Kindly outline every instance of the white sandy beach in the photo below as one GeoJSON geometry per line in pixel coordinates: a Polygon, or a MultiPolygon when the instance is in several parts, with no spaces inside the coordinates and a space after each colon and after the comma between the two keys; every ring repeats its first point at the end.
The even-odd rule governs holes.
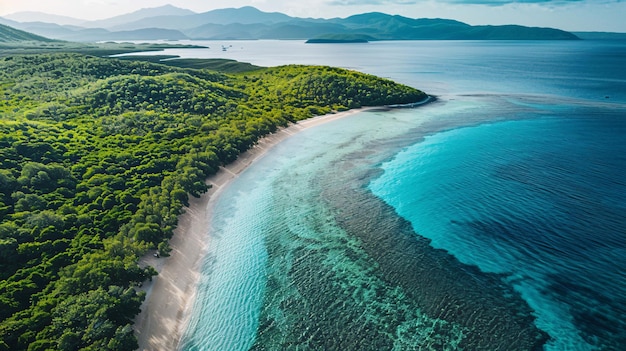
{"type": "Polygon", "coordinates": [[[366,110],[357,109],[348,111],[311,118],[282,129],[260,140],[255,147],[239,156],[236,161],[221,169],[217,174],[207,179],[207,183],[212,185],[211,189],[199,198],[191,197],[189,201],[190,205],[180,217],[178,226],[170,243],[172,250],[170,257],[156,258],[150,253],[140,260],[141,266],[152,265],[160,273],[150,282],[145,282],[142,288],[148,294],[141,308],[142,312],[136,318],[134,327],[139,344],[139,350],[151,351],[176,350],[181,337],[185,330],[193,303],[202,260],[211,242],[210,223],[215,202],[222,190],[247,167],[273,147],[290,136],[305,129],[342,118],[366,110]]]}

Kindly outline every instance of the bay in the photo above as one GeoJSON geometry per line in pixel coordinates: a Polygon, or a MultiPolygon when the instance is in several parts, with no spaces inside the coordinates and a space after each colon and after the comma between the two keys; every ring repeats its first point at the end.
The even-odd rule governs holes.
{"type": "Polygon", "coordinates": [[[207,50],[167,50],[184,57],[224,57],[266,66],[293,63],[334,65],[387,77],[438,96],[437,102],[412,110],[374,110],[305,131],[287,140],[244,173],[220,198],[211,232],[215,244],[207,258],[191,322],[181,345],[184,350],[312,349],[410,349],[419,345],[440,349],[479,346],[495,349],[527,349],[545,342],[545,350],[616,350],[625,343],[624,308],[626,240],[626,183],[621,179],[626,169],[626,72],[620,68],[626,54],[624,42],[384,42],[343,45],[309,45],[296,41],[193,42],[210,46],[207,50]],[[501,334],[478,337],[485,328],[500,328],[501,334]],[[523,334],[520,342],[511,335],[512,329],[523,334]],[[478,319],[471,312],[485,311],[478,319]]]}

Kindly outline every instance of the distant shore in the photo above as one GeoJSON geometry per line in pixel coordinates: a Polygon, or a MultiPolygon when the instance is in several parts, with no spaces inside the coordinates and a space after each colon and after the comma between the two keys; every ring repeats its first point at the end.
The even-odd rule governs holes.
{"type": "Polygon", "coordinates": [[[329,39],[320,38],[316,39],[309,39],[304,43],[309,44],[338,44],[357,43],[369,43],[369,41],[365,39],[329,39]]]}
{"type": "Polygon", "coordinates": [[[291,125],[263,138],[251,149],[240,155],[233,163],[221,168],[217,173],[206,180],[211,186],[210,190],[199,198],[190,197],[189,206],[179,218],[179,223],[170,242],[172,250],[169,257],[156,258],[152,251],[140,260],[140,265],[154,267],[160,274],[144,284],[141,289],[147,293],[146,298],[141,307],[141,313],[136,317],[134,327],[139,344],[139,350],[151,351],[160,350],[176,350],[187,325],[195,297],[197,283],[201,273],[203,259],[211,242],[210,227],[213,208],[222,191],[244,170],[256,160],[261,157],[274,146],[300,131],[369,110],[379,109],[381,107],[366,107],[310,118],[291,125]]]}

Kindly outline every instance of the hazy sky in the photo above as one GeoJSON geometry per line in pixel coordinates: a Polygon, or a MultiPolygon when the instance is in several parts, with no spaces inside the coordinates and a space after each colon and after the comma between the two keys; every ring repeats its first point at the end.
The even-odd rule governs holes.
{"type": "Polygon", "coordinates": [[[299,17],[346,17],[353,14],[376,11],[416,18],[426,17],[455,19],[471,24],[515,24],[561,28],[565,30],[626,32],[626,0],[446,0],[442,1],[422,0],[240,0],[223,1],[208,0],[0,0],[0,16],[22,11],[37,11],[85,19],[102,19],[134,11],[141,8],[154,7],[169,4],[199,12],[203,12],[219,8],[253,6],[268,12],[280,12],[299,17]]]}

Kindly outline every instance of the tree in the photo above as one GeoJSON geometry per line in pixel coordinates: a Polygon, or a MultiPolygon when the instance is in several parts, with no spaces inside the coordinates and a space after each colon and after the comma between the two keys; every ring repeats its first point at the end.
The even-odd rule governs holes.
{"type": "Polygon", "coordinates": [[[0,237],[0,349],[21,350],[129,350],[137,347],[130,325],[143,297],[132,287],[157,273],[152,267],[139,268],[138,257],[157,247],[163,255],[170,251],[168,242],[189,195],[198,196],[207,191],[206,178],[250,148],[263,136],[291,122],[347,107],[415,101],[423,97],[423,93],[380,78],[349,71],[324,67],[290,66],[262,69],[242,75],[224,75],[204,70],[196,70],[149,63],[63,53],[2,57],[0,60],[0,237]]]}

